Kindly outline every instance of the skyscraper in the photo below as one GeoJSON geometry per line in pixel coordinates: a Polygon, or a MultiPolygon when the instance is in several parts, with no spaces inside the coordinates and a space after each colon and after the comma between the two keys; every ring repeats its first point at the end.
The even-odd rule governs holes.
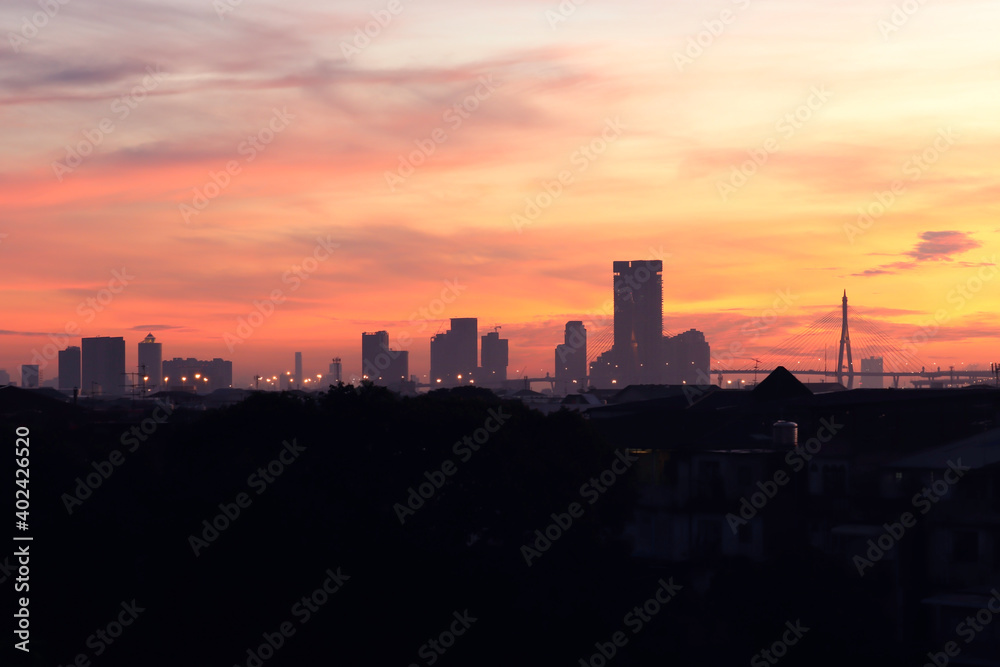
{"type": "Polygon", "coordinates": [[[431,340],[430,350],[431,384],[438,386],[454,386],[458,384],[467,384],[474,378],[477,369],[478,325],[478,318],[451,318],[451,330],[435,335],[431,340]]]}
{"type": "Polygon", "coordinates": [[[691,329],[674,336],[664,336],[663,342],[665,366],[666,370],[664,382],[670,384],[705,384],[709,382],[710,362],[710,347],[702,331],[691,329]]]}
{"type": "Polygon", "coordinates": [[[146,386],[147,391],[153,390],[163,384],[162,379],[163,375],[162,368],[162,344],[155,342],[155,338],[150,332],[145,339],[138,344],[138,357],[139,371],[147,379],[139,384],[146,386]]]}
{"type": "Polygon", "coordinates": [[[21,365],[21,388],[38,388],[40,385],[40,376],[39,365],[36,364],[32,365],[21,365]]]}
{"type": "MultiPolygon", "coordinates": [[[[861,372],[869,372],[884,373],[884,364],[883,357],[872,356],[861,359],[861,372]]],[[[860,376],[858,386],[864,388],[884,388],[884,377],[878,376],[860,376]]]]}
{"type": "Polygon", "coordinates": [[[501,339],[498,331],[492,331],[481,337],[481,367],[480,380],[484,385],[493,386],[500,386],[507,380],[507,368],[509,361],[509,340],[501,339]]]}
{"type": "Polygon", "coordinates": [[[662,340],[662,260],[657,260],[613,261],[614,327],[613,359],[617,369],[619,386],[637,383],[657,383],[663,381],[662,340]]]}
{"type": "Polygon", "coordinates": [[[59,389],[71,390],[74,388],[82,388],[81,375],[81,349],[77,346],[71,346],[58,352],[58,369],[59,389]]]}
{"type": "Polygon", "coordinates": [[[564,343],[556,346],[555,353],[555,375],[557,386],[562,393],[576,393],[583,390],[586,385],[587,369],[587,333],[583,321],[571,321],[566,323],[564,335],[564,343]]]}
{"type": "Polygon", "coordinates": [[[332,361],[329,366],[329,380],[330,384],[336,384],[342,382],[342,364],[340,356],[332,359],[332,361]]]}
{"type": "Polygon", "coordinates": [[[404,382],[408,380],[408,352],[394,350],[389,347],[389,337],[385,330],[375,332],[363,332],[362,337],[362,378],[370,381],[377,385],[398,388],[404,382]]]}
{"type": "Polygon", "coordinates": [[[302,354],[301,352],[295,352],[295,364],[294,381],[297,388],[301,388],[303,383],[302,354]]]}
{"type": "Polygon", "coordinates": [[[81,339],[82,349],[82,380],[81,393],[95,395],[119,396],[124,394],[125,374],[125,341],[123,337],[91,337],[81,339]]]}

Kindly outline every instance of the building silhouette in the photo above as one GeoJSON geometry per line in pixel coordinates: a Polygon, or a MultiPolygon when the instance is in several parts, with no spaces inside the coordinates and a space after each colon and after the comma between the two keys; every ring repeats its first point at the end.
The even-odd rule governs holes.
{"type": "Polygon", "coordinates": [[[451,318],[451,330],[436,335],[431,339],[430,348],[431,384],[447,387],[470,383],[475,377],[477,365],[478,318],[451,318]]]}
{"type": "Polygon", "coordinates": [[[387,331],[362,332],[362,379],[372,381],[375,385],[397,388],[407,381],[409,372],[408,359],[408,351],[400,351],[391,349],[389,345],[389,337],[387,331]]]}
{"type": "Polygon", "coordinates": [[[118,396],[124,395],[125,371],[125,341],[123,337],[86,337],[81,339],[82,367],[82,379],[81,393],[93,395],[118,396]]]}
{"type": "Polygon", "coordinates": [[[10,375],[6,370],[0,369],[0,386],[5,385],[10,385],[10,375]]]}
{"type": "Polygon", "coordinates": [[[296,388],[301,388],[304,379],[303,375],[302,358],[302,352],[295,352],[295,360],[294,381],[296,388]]]}
{"type": "Polygon", "coordinates": [[[662,382],[662,260],[637,260],[633,261],[617,261],[613,262],[614,316],[614,329],[613,358],[620,378],[618,384],[655,383],[662,382]]]}
{"type": "Polygon", "coordinates": [[[481,337],[481,369],[478,375],[481,383],[487,386],[501,386],[507,379],[507,368],[509,361],[509,340],[500,338],[498,331],[492,331],[481,337]]]}
{"type": "MultiPolygon", "coordinates": [[[[884,372],[884,368],[883,357],[872,356],[861,359],[861,372],[875,372],[880,373],[884,372]]],[[[859,377],[859,382],[858,386],[862,388],[884,388],[884,377],[880,376],[865,376],[863,375],[859,377]]]]}
{"type": "Polygon", "coordinates": [[[162,344],[155,342],[155,338],[150,332],[145,339],[138,343],[138,359],[139,371],[144,379],[142,383],[148,391],[159,387],[163,382],[162,344]]]}
{"type": "Polygon", "coordinates": [[[665,361],[664,382],[668,384],[706,384],[709,377],[711,356],[710,347],[703,333],[693,328],[677,335],[663,337],[663,357],[665,361]]]}
{"type": "Polygon", "coordinates": [[[555,347],[555,376],[558,389],[564,394],[577,393],[586,387],[587,371],[587,331],[582,321],[570,321],[565,324],[564,342],[555,347]]]}
{"type": "Polygon", "coordinates": [[[58,352],[58,378],[59,380],[58,389],[71,390],[75,388],[82,388],[81,363],[81,348],[78,346],[70,346],[65,349],[58,352]]]}
{"type": "Polygon", "coordinates": [[[209,392],[218,389],[230,388],[232,384],[232,362],[218,358],[208,361],[191,358],[186,359],[175,358],[163,362],[163,385],[173,390],[204,392],[209,392]]]}
{"type": "Polygon", "coordinates": [[[32,365],[21,365],[21,388],[38,388],[40,385],[40,374],[39,365],[36,364],[32,365]]]}
{"type": "Polygon", "coordinates": [[[333,384],[342,382],[342,362],[340,357],[335,357],[329,365],[329,382],[333,384]]]}

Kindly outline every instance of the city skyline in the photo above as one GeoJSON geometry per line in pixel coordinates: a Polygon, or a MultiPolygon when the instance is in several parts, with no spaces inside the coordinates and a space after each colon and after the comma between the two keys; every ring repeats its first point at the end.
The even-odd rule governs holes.
{"type": "MultiPolygon", "coordinates": [[[[924,6],[899,18],[888,4],[825,2],[807,14],[782,1],[619,5],[615,11],[585,2],[564,16],[556,3],[476,6],[457,13],[440,1],[405,7],[389,24],[364,31],[378,8],[333,8],[299,0],[281,5],[224,2],[225,14],[201,0],[149,5],[141,12],[111,0],[60,13],[21,36],[27,10],[11,4],[0,12],[18,42],[3,49],[1,86],[11,115],[0,160],[1,244],[6,319],[0,365],[11,371],[72,323],[82,336],[123,335],[130,340],[151,331],[196,358],[230,358],[238,368],[285,368],[288,350],[316,359],[340,355],[354,365],[357,331],[403,332],[424,341],[452,317],[476,316],[484,326],[499,324],[512,342],[510,367],[547,368],[566,321],[588,321],[604,314],[607,261],[616,257],[652,257],[664,261],[665,329],[703,331],[716,350],[742,341],[740,330],[788,292],[796,297],[754,344],[753,357],[831,308],[842,289],[898,341],[933,328],[919,355],[930,365],[988,364],[999,308],[994,250],[1000,240],[992,165],[998,134],[993,62],[1000,50],[989,28],[999,9],[974,1],[924,6]],[[463,24],[512,28],[488,39],[468,37],[463,24]],[[271,313],[243,336],[236,330],[261,310],[271,313]],[[94,23],[102,26],[102,56],[89,47],[94,23]]],[[[411,367],[429,366],[423,343],[412,348],[411,367]]]]}

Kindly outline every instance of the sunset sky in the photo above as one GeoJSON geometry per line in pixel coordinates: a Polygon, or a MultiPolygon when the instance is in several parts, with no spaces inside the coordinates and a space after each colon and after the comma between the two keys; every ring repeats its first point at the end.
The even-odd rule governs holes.
{"type": "MultiPolygon", "coordinates": [[[[482,334],[498,324],[511,345],[509,374],[550,372],[565,321],[583,319],[593,340],[605,326],[613,260],[664,258],[664,328],[704,330],[716,357],[738,343],[743,357],[760,356],[838,306],[845,288],[853,305],[902,345],[916,337],[917,356],[930,367],[998,362],[1000,156],[1000,4],[983,1],[872,2],[867,0],[666,2],[377,0],[334,2],[236,0],[11,2],[0,5],[2,110],[0,166],[0,260],[5,321],[0,327],[0,366],[19,380],[19,367],[52,342],[79,345],[79,335],[125,336],[129,369],[134,371],[137,343],[150,331],[163,343],[164,357],[231,358],[236,386],[246,386],[253,375],[291,371],[294,351],[303,351],[307,373],[325,372],[331,357],[343,357],[345,376],[360,372],[361,331],[385,329],[393,342],[410,337],[410,373],[428,373],[430,337],[454,317],[478,317],[482,334]],[[238,325],[258,308],[273,311],[242,337],[238,325]],[[769,319],[760,337],[748,338],[747,324],[769,319]],[[780,293],[795,297],[772,314],[780,293]]],[[[57,375],[53,354],[42,379],[57,375]]]]}

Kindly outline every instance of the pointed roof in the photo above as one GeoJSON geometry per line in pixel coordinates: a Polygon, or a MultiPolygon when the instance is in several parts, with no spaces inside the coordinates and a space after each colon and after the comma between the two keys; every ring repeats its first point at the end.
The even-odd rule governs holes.
{"type": "Polygon", "coordinates": [[[778,366],[752,390],[755,398],[766,400],[805,397],[812,396],[812,392],[789,371],[784,366],[778,366]]]}

